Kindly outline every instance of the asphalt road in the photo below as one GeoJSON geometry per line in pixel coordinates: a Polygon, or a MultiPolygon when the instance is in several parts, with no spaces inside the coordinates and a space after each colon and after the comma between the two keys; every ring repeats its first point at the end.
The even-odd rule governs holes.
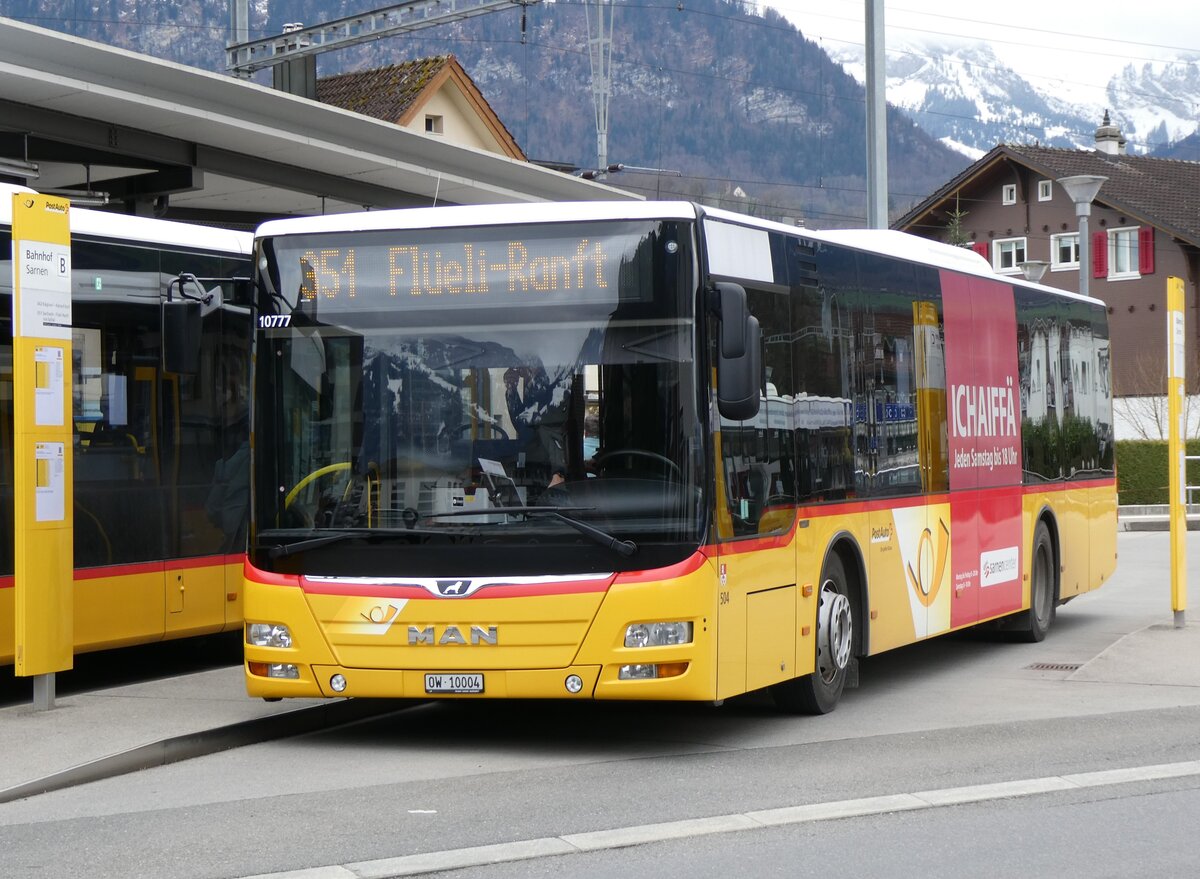
{"type": "MultiPolygon", "coordinates": [[[[1200,761],[1200,688],[1040,668],[1087,663],[1127,633],[1170,620],[1165,533],[1122,534],[1118,574],[1103,589],[1063,607],[1047,642],[1030,646],[965,634],[903,649],[863,662],[862,683],[833,714],[822,718],[782,717],[758,694],[712,706],[454,702],[426,705],[359,725],[233,751],[0,806],[0,876],[230,877],[351,864],[304,874],[305,879],[397,874],[400,857],[612,831],[614,843],[595,851],[536,858],[436,875],[471,876],[709,876],[747,873],[761,876],[1045,875],[1063,876],[1194,875],[1200,849],[1193,830],[1200,769],[1168,779],[1126,781],[948,805],[878,811],[857,817],[745,829],[736,820],[750,813],[859,800],[910,803],[914,794],[1026,780],[1063,779],[1116,769],[1200,761]],[[721,831],[670,840],[672,824],[699,819],[732,823],[721,831]]],[[[1199,534],[1189,540],[1193,581],[1200,566],[1199,534]]]]}

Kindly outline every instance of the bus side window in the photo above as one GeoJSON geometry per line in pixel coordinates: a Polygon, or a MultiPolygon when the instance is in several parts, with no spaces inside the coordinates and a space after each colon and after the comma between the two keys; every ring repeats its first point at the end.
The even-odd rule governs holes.
{"type": "Polygon", "coordinates": [[[725,497],[732,532],[732,536],[768,533],[790,527],[795,499],[794,384],[790,327],[791,303],[787,291],[769,291],[747,287],[749,309],[760,321],[763,342],[764,384],[759,412],[754,419],[738,422],[722,419],[721,442],[725,497]]]}

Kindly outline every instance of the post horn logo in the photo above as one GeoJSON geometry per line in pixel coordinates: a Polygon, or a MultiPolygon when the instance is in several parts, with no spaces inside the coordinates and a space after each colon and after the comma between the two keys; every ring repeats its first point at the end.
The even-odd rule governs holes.
{"type": "Polygon", "coordinates": [[[918,541],[918,546],[915,572],[912,564],[907,565],[909,585],[922,605],[927,608],[933,604],[937,597],[944,575],[949,547],[949,532],[944,522],[940,518],[938,524],[939,538],[935,549],[932,531],[929,527],[924,529],[918,541]]]}

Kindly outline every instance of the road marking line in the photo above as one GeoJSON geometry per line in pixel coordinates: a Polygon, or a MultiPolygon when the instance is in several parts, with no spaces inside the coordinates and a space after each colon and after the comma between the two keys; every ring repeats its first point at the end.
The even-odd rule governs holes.
{"type": "Polygon", "coordinates": [[[389,879],[396,876],[407,876],[523,860],[578,853],[578,849],[558,837],[530,840],[429,853],[390,859],[385,859],[346,864],[355,879],[389,879]]]}
{"type": "Polygon", "coordinates": [[[631,846],[645,843],[758,828],[763,826],[747,815],[732,814],[727,815],[582,833],[564,835],[559,838],[574,846],[580,851],[593,851],[631,846]]]}
{"type": "Polygon", "coordinates": [[[1190,761],[1179,763],[1101,771],[1062,776],[1067,780],[1082,787],[1100,786],[1102,785],[1183,777],[1200,774],[1200,761],[1190,761]]]}
{"type": "Polygon", "coordinates": [[[878,814],[924,808],[929,808],[930,804],[912,795],[902,794],[859,799],[811,804],[750,812],[746,814],[762,826],[775,826],[878,814]]]}
{"type": "Polygon", "coordinates": [[[1200,761],[1181,762],[1065,775],[804,805],[621,828],[442,851],[280,873],[262,874],[244,879],[388,879],[530,859],[615,849],[654,842],[787,825],[945,807],[1117,784],[1200,776],[1200,761]]]}
{"type": "Polygon", "coordinates": [[[1075,789],[1080,786],[1057,776],[1045,778],[1020,780],[947,789],[916,792],[913,796],[933,806],[940,806],[979,802],[995,799],[1024,796],[1075,789]]]}

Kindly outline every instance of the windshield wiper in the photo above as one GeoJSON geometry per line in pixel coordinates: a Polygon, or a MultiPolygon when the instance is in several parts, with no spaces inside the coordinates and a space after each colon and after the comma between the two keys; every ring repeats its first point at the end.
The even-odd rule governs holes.
{"type": "Polygon", "coordinates": [[[603,530],[583,521],[563,514],[563,511],[573,511],[587,508],[566,506],[562,507],[536,506],[520,508],[525,514],[547,514],[560,521],[604,547],[611,549],[625,557],[630,557],[637,551],[638,547],[633,541],[620,539],[603,530]]]}
{"type": "Polygon", "coordinates": [[[279,558],[294,553],[308,550],[357,537],[364,536],[362,530],[339,530],[335,531],[323,531],[317,536],[311,536],[296,540],[288,540],[284,539],[279,542],[275,542],[262,539],[271,535],[282,539],[287,532],[263,532],[259,534],[258,547],[267,549],[268,556],[273,559],[279,558]]]}
{"type": "Polygon", "coordinates": [[[444,513],[429,514],[428,518],[453,517],[471,515],[521,514],[526,516],[538,514],[548,515],[562,522],[602,546],[611,549],[625,557],[630,557],[639,549],[633,541],[620,539],[599,528],[563,513],[592,510],[596,507],[582,506],[541,506],[506,506],[476,510],[456,510],[444,513]]]}
{"type": "MultiPolygon", "coordinates": [[[[384,536],[405,537],[418,533],[410,527],[402,529],[365,528],[344,530],[305,531],[300,539],[286,540],[296,532],[285,530],[273,530],[261,532],[257,544],[258,548],[266,549],[269,557],[274,559],[355,538],[370,540],[384,536]],[[280,542],[271,541],[272,536],[280,542]]],[[[547,515],[567,525],[600,545],[626,557],[632,556],[639,548],[633,541],[620,539],[599,528],[563,513],[596,509],[584,506],[516,506],[491,508],[484,510],[457,510],[444,513],[429,514],[426,518],[511,514],[524,515],[547,515]]]]}

